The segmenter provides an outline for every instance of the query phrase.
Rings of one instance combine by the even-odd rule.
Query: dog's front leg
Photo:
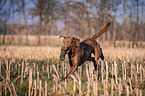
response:
[[[66,79],[70,76],[69,75],[73,73],[77,67],[78,66],[72,66],[70,69],[69,73],[68,73],[64,79]]]
[[[71,57],[71,62],[69,62],[70,64],[70,71],[69,72],[64,79],[67,79],[69,76],[71,74],[75,71],[79,63],[80,58],[77,58],[80,56],[76,55],[73,57]]]

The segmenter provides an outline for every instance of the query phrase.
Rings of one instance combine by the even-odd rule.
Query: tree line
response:
[[[141,42],[145,41],[145,32],[142,30],[145,30],[144,25],[145,27],[144,17],[145,19],[144,10],[145,6],[144,0],[0,0],[0,34],[2,35],[0,38],[2,40],[1,43],[4,44],[5,42],[5,35],[10,34],[11,36],[11,42],[13,38],[13,35],[19,34],[20,35],[26,35],[27,43],[29,42],[27,38],[28,38],[29,35],[37,35],[38,39],[38,45],[40,45],[41,41],[40,36],[43,35],[60,35],[60,34],[73,36],[77,36],[83,38],[90,37],[96,33],[105,23],[109,21],[112,25],[108,32],[106,32],[102,37],[98,38],[103,41],[111,41],[115,42],[117,40],[125,41],[129,41],[133,42],[133,46],[137,41]]]

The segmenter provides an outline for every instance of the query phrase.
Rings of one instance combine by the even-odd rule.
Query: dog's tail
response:
[[[105,32],[106,32],[109,26],[110,26],[110,22],[106,23],[104,27],[98,32],[94,35],[93,34],[92,39],[96,39],[97,38]]]

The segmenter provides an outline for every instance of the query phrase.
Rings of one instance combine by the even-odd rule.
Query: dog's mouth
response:
[[[68,54],[70,51],[71,50],[67,50],[66,53]]]

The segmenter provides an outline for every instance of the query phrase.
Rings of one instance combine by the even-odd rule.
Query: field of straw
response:
[[[105,56],[105,61],[97,60],[98,68],[97,72],[94,71],[94,67],[92,62],[87,62],[83,65],[77,68],[77,70],[71,75],[69,79],[65,80],[60,79],[68,73],[69,69],[69,65],[67,59],[63,62],[59,62],[60,47],[36,46],[0,46],[0,96],[39,96],[58,95],[67,96],[74,95],[74,96],[78,95],[82,96],[103,96],[101,95],[108,96],[123,96],[125,95],[130,96],[134,95],[139,96],[144,96],[145,94],[145,49],[141,48],[123,48],[103,47],[103,52]]]

